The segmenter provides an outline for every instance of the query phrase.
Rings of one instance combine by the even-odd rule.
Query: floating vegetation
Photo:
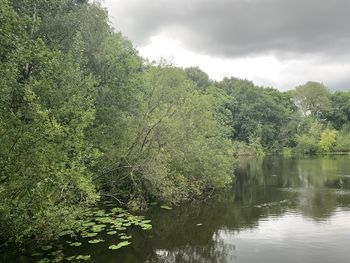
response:
[[[91,257],[91,255],[79,255],[75,256],[71,256],[66,258],[67,262],[68,261],[84,260],[85,261],[90,259]]]
[[[160,208],[167,210],[172,210],[172,207],[170,207],[166,205],[161,205]]]
[[[94,232],[90,233],[82,233],[81,235],[83,238],[94,237],[98,235],[98,233]]]
[[[104,224],[95,224],[97,225],[93,225],[91,229],[92,229],[92,231],[96,232],[93,230],[100,230],[98,232],[107,226]]]
[[[113,245],[109,246],[109,249],[114,250],[119,249],[123,247],[127,246],[132,243],[128,241],[124,241],[117,244],[118,245]]]
[[[46,251],[52,249],[52,246],[51,245],[47,245],[42,247],[41,246],[41,250]]]
[[[76,233],[69,229],[62,232],[59,236],[68,236],[63,239],[71,247],[79,247],[83,245],[81,239],[75,240],[71,238],[92,238],[94,239],[87,240],[87,243],[92,244],[98,244],[106,241],[99,235],[117,235],[120,242],[105,248],[107,249],[116,250],[131,244],[130,240],[132,236],[127,234],[126,230],[131,227],[139,227],[143,230],[152,230],[151,220],[145,219],[145,216],[134,216],[125,209],[118,207],[114,207],[107,210],[96,208],[92,208],[86,212],[86,218],[82,220]],[[37,253],[32,255],[42,262],[82,261],[91,259],[91,255],[74,255],[66,258],[60,246],[60,249],[50,253],[50,249],[54,248],[50,245],[42,247],[43,253]],[[103,205],[113,206],[113,202],[108,202]],[[169,210],[173,208],[166,206],[162,206],[163,209]]]
[[[83,223],[82,226],[84,227],[88,227],[92,226],[96,224],[97,223],[91,221],[89,222]]]
[[[106,240],[100,239],[92,239],[94,240],[89,240],[88,243],[93,244],[104,242]]]
[[[122,241],[123,240],[131,239],[132,237],[133,236],[122,235],[119,237]]]
[[[143,230],[151,230],[152,229],[152,225],[150,224],[142,224],[141,226]]]
[[[77,247],[82,245],[82,243],[80,242],[74,242],[69,245],[72,246]]]
[[[71,230],[64,230],[66,231],[62,231],[59,235],[60,236],[72,235],[74,232]]]

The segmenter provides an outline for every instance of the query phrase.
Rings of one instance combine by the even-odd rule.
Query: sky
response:
[[[225,77],[234,77],[252,80],[257,85],[273,87],[282,90],[287,90],[303,84],[308,81],[316,81],[321,82],[333,90],[350,90],[350,0],[344,0],[103,0],[103,6],[107,8],[112,26],[118,31],[131,40],[142,56],[152,61],[158,61],[162,58],[168,59],[175,65],[183,67],[198,66],[213,79],[220,80]]]

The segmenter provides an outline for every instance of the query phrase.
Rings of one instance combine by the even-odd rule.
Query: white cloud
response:
[[[249,56],[241,58],[220,58],[207,55],[188,50],[182,46],[178,40],[163,36],[162,35],[152,36],[149,44],[143,47],[139,47],[140,54],[151,61],[159,61],[162,57],[168,59],[178,66],[184,67],[197,66],[209,74],[212,79],[219,80],[225,77],[233,76],[254,81],[257,85],[270,86],[283,90],[291,89],[310,80],[320,81],[331,87],[338,84],[329,80],[335,79],[340,82],[348,80],[348,72],[350,72],[350,63],[322,63],[323,60],[316,57],[307,56],[296,59],[286,58],[288,59],[279,59],[272,55]]]

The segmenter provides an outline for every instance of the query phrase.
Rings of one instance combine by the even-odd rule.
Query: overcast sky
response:
[[[113,27],[131,40],[142,56],[151,60],[158,60],[162,57],[170,59],[176,65],[185,67],[192,66],[198,66],[203,70],[208,73],[211,78],[219,80],[226,76],[232,76],[251,80],[259,85],[270,86],[283,90],[287,90],[310,80],[322,82],[332,89],[350,89],[350,0],[104,0],[104,6],[108,9]]]

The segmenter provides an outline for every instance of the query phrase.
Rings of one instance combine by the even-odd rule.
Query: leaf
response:
[[[88,237],[94,237],[98,235],[98,233],[94,232],[92,233],[85,233],[81,235],[81,236],[85,238]]]
[[[75,257],[75,259],[80,260],[87,260],[91,258],[91,255],[79,255]]]
[[[113,231],[115,230],[107,232],[108,235],[112,235],[117,234],[117,231]]]
[[[88,243],[93,244],[104,242],[106,240],[100,239],[92,239],[94,240],[89,240]]]
[[[122,241],[123,240],[131,239],[132,237],[133,236],[122,235],[119,237]]]
[[[142,224],[141,226],[143,230],[151,230],[152,229],[152,225],[150,224]]]
[[[85,227],[89,227],[92,226],[96,224],[95,222],[85,222],[87,223],[83,223],[84,228]]]
[[[71,246],[73,246],[77,247],[82,245],[82,243],[80,242],[74,242],[69,245]]]
[[[52,249],[52,246],[51,245],[48,245],[41,247],[41,251],[42,250],[46,251]]]
[[[109,246],[109,249],[114,250],[119,249],[123,247],[127,246],[132,243],[128,241],[124,241],[117,244],[118,245],[113,245]]]
[[[166,205],[161,205],[160,208],[167,210],[172,210],[172,208]]]

